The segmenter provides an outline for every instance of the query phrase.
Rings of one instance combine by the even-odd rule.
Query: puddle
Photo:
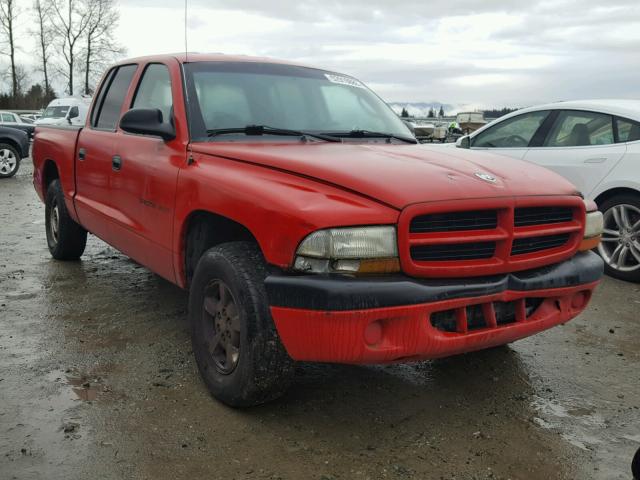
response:
[[[56,383],[61,383],[71,388],[65,390],[69,393],[63,396],[70,400],[77,401],[94,401],[98,398],[99,394],[105,391],[102,377],[93,377],[85,375],[75,374],[75,372],[69,371],[62,372],[58,370],[50,373],[49,378]]]

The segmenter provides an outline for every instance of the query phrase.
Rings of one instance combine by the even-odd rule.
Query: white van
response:
[[[66,98],[56,99],[52,100],[44,111],[39,119],[34,122],[35,125],[75,125],[80,126],[84,125],[85,121],[91,101],[90,97],[68,97]]]

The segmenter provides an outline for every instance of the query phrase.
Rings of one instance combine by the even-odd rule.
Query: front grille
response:
[[[471,200],[453,200],[409,205],[401,213],[398,225],[398,247],[402,268],[405,273],[418,277],[456,277],[492,275],[535,268],[565,260],[575,253],[581,240],[584,220],[584,202],[577,196],[544,196],[538,197],[520,197]]]
[[[430,322],[433,327],[441,331],[452,333],[465,333],[486,328],[494,328],[526,320],[537,310],[543,300],[531,297],[508,302],[491,302],[435,312],[430,315]]]
[[[411,248],[411,258],[418,261],[442,261],[465,260],[485,259],[493,257],[495,250],[495,242],[478,242],[472,243],[434,245],[426,245],[416,246]]]
[[[567,207],[559,207],[553,206],[551,207],[528,207],[516,208],[514,214],[514,225],[517,227],[539,225],[566,222],[573,220],[573,212],[571,208]]]
[[[417,216],[412,219],[409,232],[414,233],[444,232],[472,230],[495,229],[497,226],[497,212],[494,210],[479,210],[473,211],[438,213]]]
[[[571,234],[563,234],[544,236],[529,237],[516,239],[514,240],[511,251],[511,255],[519,255],[536,252],[553,248],[556,248],[565,245],[569,240]]]

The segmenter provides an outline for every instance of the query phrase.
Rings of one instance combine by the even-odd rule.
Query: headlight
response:
[[[399,271],[399,266],[395,226],[367,226],[367,227],[335,228],[317,231],[307,236],[301,243],[297,251],[294,268],[299,271],[318,273],[336,272],[345,273],[386,273]]]
[[[588,201],[585,200],[585,206],[587,211],[585,221],[585,226],[584,237],[579,247],[580,251],[590,250],[596,247],[600,242],[604,227],[603,220],[603,216],[601,212],[596,210],[596,206],[594,202]]]

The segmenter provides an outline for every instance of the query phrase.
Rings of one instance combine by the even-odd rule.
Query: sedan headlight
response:
[[[585,226],[584,237],[579,247],[579,251],[584,251],[591,250],[596,247],[600,242],[604,226],[602,213],[595,208],[597,208],[594,202],[585,200],[585,206],[587,211],[585,221]]]
[[[313,273],[326,273],[330,272],[349,273],[383,273],[396,272],[400,270],[398,257],[396,231],[394,226],[368,226],[364,227],[335,228],[316,231],[307,236],[301,243],[298,248],[294,265],[294,270]]]

